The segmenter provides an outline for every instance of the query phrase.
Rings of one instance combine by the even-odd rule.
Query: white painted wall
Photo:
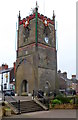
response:
[[[2,74],[0,74],[0,92],[1,90],[1,84],[4,84],[3,85],[3,90],[11,90],[10,89],[10,72],[6,72],[4,73],[3,74],[3,80],[2,79]],[[6,83],[6,89],[4,87]],[[4,82],[3,83],[1,82],[3,81]]]

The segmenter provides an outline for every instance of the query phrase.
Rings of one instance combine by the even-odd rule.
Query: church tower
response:
[[[56,40],[55,23],[55,16],[53,11],[53,17],[52,19],[48,18],[45,16],[39,13],[38,10],[37,4],[36,2],[36,7],[32,15],[26,17],[21,20],[20,13],[19,11],[18,24],[18,33],[17,48],[17,52],[16,69],[16,90],[17,94],[21,95],[24,92],[28,93],[32,93],[33,90],[37,91],[40,89],[44,91],[45,92],[49,92],[53,90],[55,90],[55,85],[57,69],[57,57],[56,44]]]

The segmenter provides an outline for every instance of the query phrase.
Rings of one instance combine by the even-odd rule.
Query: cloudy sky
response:
[[[53,9],[55,11],[56,19],[57,40],[58,48],[58,53],[57,51],[58,59],[58,65],[57,67],[59,71],[59,68],[62,72],[66,71],[68,73],[68,77],[70,78],[72,74],[76,74],[76,1],[78,0],[37,0],[38,1],[39,11],[40,13],[45,15],[50,18],[52,18],[53,13]],[[16,59],[16,24],[19,11],[20,9],[21,14],[21,18],[24,18],[30,14],[31,14],[32,10],[33,7],[34,9],[36,2],[36,0],[35,0],[4,0],[0,1],[0,65],[4,63],[8,64],[10,68],[11,67],[13,66],[13,63]]]

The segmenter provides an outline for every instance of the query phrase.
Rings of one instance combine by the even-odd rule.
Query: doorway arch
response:
[[[27,80],[23,80],[21,84],[21,94],[25,92],[29,93],[28,92],[28,84]]]

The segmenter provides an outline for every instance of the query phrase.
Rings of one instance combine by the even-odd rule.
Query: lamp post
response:
[[[2,77],[1,86],[2,98],[3,101],[3,74],[2,72]]]

